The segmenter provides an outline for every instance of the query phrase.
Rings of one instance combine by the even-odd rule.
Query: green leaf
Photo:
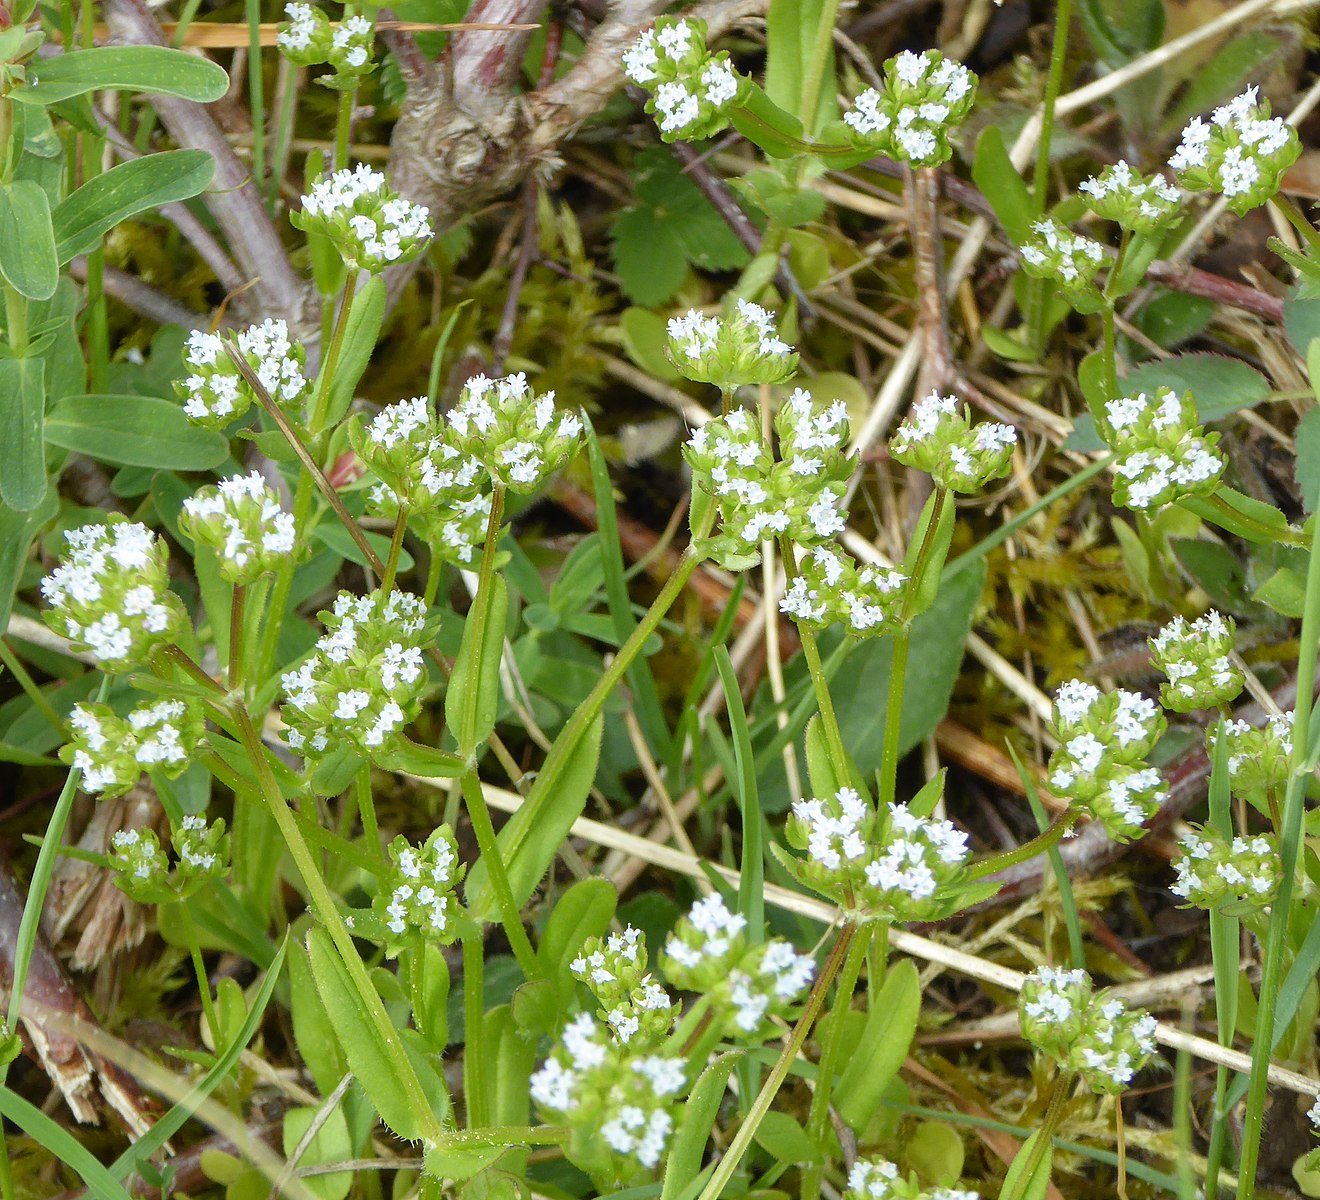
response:
[[[944,1122],[928,1121],[920,1124],[905,1144],[905,1155],[908,1163],[922,1178],[942,1187],[954,1187],[962,1175],[965,1153],[962,1138],[952,1126]]]
[[[0,1085],[0,1113],[40,1145],[54,1158],[75,1170],[86,1185],[90,1194],[98,1200],[131,1200],[130,1195],[109,1170],[79,1141],[47,1115],[5,1086]]]
[[[497,836],[506,866],[515,905],[524,905],[552,862],[574,821],[580,816],[597,772],[603,729],[603,714],[598,714],[570,745],[561,739],[554,744],[522,805],[506,823]],[[467,904],[474,918],[485,920],[497,911],[484,864],[478,859],[469,874],[466,889]],[[553,790],[544,781],[554,781]]]
[[[733,743],[735,770],[730,777],[739,808],[742,830],[738,911],[746,920],[750,940],[763,941],[765,926],[764,897],[764,821],[759,804],[755,766],[747,718],[736,673],[726,646],[719,645],[714,648],[714,656],[724,692]]]
[[[372,758],[374,765],[383,770],[413,775],[429,779],[457,778],[463,773],[464,764],[457,756],[442,750],[406,739],[399,748],[386,754],[375,754]]]
[[[32,180],[19,179],[0,187],[0,276],[25,298],[44,301],[54,294],[59,278],[49,201],[46,192]]]
[[[1298,354],[1305,358],[1308,353],[1311,342],[1320,337],[1320,299],[1302,299],[1295,290],[1284,302],[1284,324],[1288,339]]]
[[[313,537],[344,559],[368,568],[370,564],[355,540],[349,533],[340,520],[333,517],[319,522],[313,530]],[[365,539],[383,562],[388,556],[391,539],[379,533],[363,530]],[[405,548],[401,548],[398,563],[398,571],[408,571],[414,564],[413,555]]]
[[[815,713],[808,721],[804,736],[804,743],[809,779],[814,796],[834,795],[844,783],[836,771],[819,713]]]
[[[1305,613],[1306,579],[1292,568],[1282,567],[1276,570],[1255,592],[1252,598],[1286,617],[1300,620]]]
[[[814,57],[819,29],[826,20],[832,25],[836,8],[831,7],[827,17],[822,0],[777,0],[773,7],[766,6],[766,56],[765,87],[767,95],[779,106],[796,114],[802,111],[806,69]],[[826,47],[828,56],[815,111],[809,122],[814,131],[836,111],[838,89],[832,43],[827,40]]]
[[[634,364],[653,377],[664,382],[673,382],[682,378],[666,357],[667,328],[665,319],[646,308],[630,305],[620,316],[619,327],[628,356]]]
[[[214,158],[202,150],[177,150],[147,156],[120,164],[89,180],[58,204],[52,213],[57,257],[60,265],[95,248],[105,233],[121,222],[141,212],[198,195],[210,182],[214,169]]]
[[[1048,1138],[1029,1175],[1028,1170],[1042,1137],[1041,1131],[1036,1131],[1024,1143],[1010,1166],[1001,1189],[1001,1196],[1019,1198],[1023,1200],[1043,1200],[1048,1188],[1052,1164],[1053,1144]]]
[[[1285,44],[1281,38],[1264,30],[1240,30],[1228,39],[1210,61],[1197,64],[1195,70],[1189,73],[1186,90],[1179,96],[1177,104],[1161,115],[1160,126],[1171,135],[1194,117],[1207,112],[1241,90],[1243,85],[1266,74],[1265,65],[1270,58],[1276,56]]]
[[[228,444],[221,434],[189,423],[178,403],[154,397],[127,395],[89,395],[68,397],[56,404],[46,418],[45,431],[47,442],[113,465],[153,467],[169,470],[210,470],[228,458]]]
[[[1003,133],[997,126],[989,125],[982,131],[977,140],[972,172],[974,182],[990,204],[998,221],[1013,242],[1020,245],[1029,241],[1035,211],[1025,182],[1010,158],[1004,143]]]
[[[0,465],[0,499],[12,510],[25,513],[37,509],[46,495],[45,439],[43,431],[45,398],[44,381],[44,361],[39,358],[2,358],[0,362]]]
[[[1271,391],[1268,381],[1257,371],[1242,361],[1211,353],[1193,353],[1144,364],[1120,380],[1120,389],[1125,396],[1141,391],[1152,392],[1162,385],[1178,392],[1191,391],[1200,420],[1207,423],[1219,420],[1238,411],[1255,407],[1269,398]],[[1083,452],[1097,452],[1104,448],[1090,414],[1082,414],[1061,448]]]
[[[489,607],[480,631],[470,613],[464,627],[462,641],[446,691],[445,716],[449,731],[457,737],[464,755],[484,744],[494,728],[500,696],[500,670],[508,611],[508,589],[501,575],[495,573],[490,580]],[[479,631],[480,645],[476,642]]]
[[[327,930],[317,927],[308,932],[307,944],[310,963],[320,999],[355,1077],[386,1126],[404,1140],[418,1141],[426,1130],[420,1118],[414,1110],[402,1082],[396,1078],[393,1058],[381,1034],[362,1007],[345,965]],[[426,1094],[432,1096],[443,1087],[431,1065],[420,1055],[409,1052],[409,1057]]]
[[[170,96],[202,103],[214,102],[225,95],[229,81],[224,70],[209,60],[180,50],[155,46],[113,46],[67,52],[51,59],[38,61],[30,70],[25,84],[10,92],[11,99],[24,103],[48,105],[93,91],[122,90]]]
[[[1179,506],[1189,512],[1253,543],[1269,545],[1281,539],[1281,535],[1289,535],[1290,529],[1286,518],[1280,510],[1221,484],[1214,495],[1225,507],[1213,504],[1207,499],[1197,496],[1187,497],[1178,502]]]
[[[289,958],[290,992],[290,1013],[294,1038],[300,1058],[322,1094],[330,1094],[347,1069],[347,1061],[325,1008],[318,996],[309,958],[305,948],[298,946]]]
[[[755,1142],[780,1162],[788,1164],[811,1164],[820,1163],[823,1157],[819,1148],[815,1146],[800,1123],[788,1113],[772,1110],[765,1113],[754,1134]]]
[[[954,532],[956,507],[950,495],[942,495],[937,491],[932,493],[925,505],[913,534],[905,561],[902,565],[904,574],[913,579],[924,548],[926,556],[921,566],[921,579],[916,579],[917,589],[910,601],[910,611],[914,616],[926,612],[934,602],[942,585],[942,573]]]
[[[745,85],[741,105],[731,110],[731,122],[738,132],[773,158],[790,158],[802,153],[806,147],[803,138],[804,133],[801,120],[777,105],[757,84]]]
[[[1036,362],[1040,355],[1009,332],[984,323],[981,327],[982,339],[987,347],[997,356],[1008,361],[1019,362]]]
[[[1295,464],[1295,477],[1305,511],[1314,512],[1317,498],[1320,494],[1320,407],[1312,407],[1299,423],[1295,432],[1296,453]]]
[[[660,1200],[681,1200],[689,1190],[692,1183],[701,1173],[701,1163],[731,1072],[745,1052],[736,1051],[716,1057],[703,1071],[696,1081],[682,1110],[682,1115],[668,1154]]]
[[[921,989],[916,967],[910,959],[903,959],[890,968],[879,995],[870,1007],[862,1034],[832,1094],[834,1104],[843,1120],[856,1132],[862,1133],[878,1109],[885,1090],[896,1076],[909,1051],[920,1013]]]
[[[311,1167],[345,1161],[353,1157],[354,1149],[342,1105],[332,1110],[313,1136],[296,1164],[300,1167]],[[300,1106],[288,1110],[283,1117],[282,1146],[286,1158],[290,1157],[310,1129],[319,1112],[318,1107]],[[321,1200],[345,1200],[353,1180],[353,1172],[345,1171],[310,1176],[303,1179],[307,1188]]]
[[[587,938],[603,935],[614,915],[618,899],[617,889],[606,879],[584,879],[574,884],[558,898],[552,909],[538,944],[537,953],[545,978],[555,981],[564,1011],[573,993],[575,982],[569,965]]]
[[[329,396],[327,424],[332,426],[342,419],[352,400],[356,388],[366,370],[379,339],[386,307],[386,287],[382,276],[376,274],[355,296],[349,312],[348,323],[339,356],[334,365],[334,375]]]

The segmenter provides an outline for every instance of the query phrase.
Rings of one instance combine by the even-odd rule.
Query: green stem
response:
[[[309,431],[314,439],[320,433],[328,413],[329,399],[336,366],[346,334],[352,303],[357,289],[358,271],[350,268],[347,275],[336,321],[332,334],[331,341],[320,371],[317,394],[313,405]]]
[[[294,557],[290,556],[281,563],[271,588],[266,621],[260,648],[258,686],[264,684],[277,667],[278,642],[296,569]],[[306,533],[315,493],[315,484],[311,475],[303,470],[299,475],[294,497],[293,513],[295,530],[300,538]]]
[[[824,0],[817,18],[817,29],[810,59],[803,79],[799,117],[805,130],[813,134],[825,74],[832,55],[834,30],[840,0]]]
[[[900,739],[906,670],[911,639],[909,626],[904,624],[894,634],[891,658],[881,764],[879,776],[879,808],[882,812],[893,805],[896,797],[896,779],[900,750]]]
[[[268,206],[273,210],[280,194],[280,185],[287,167],[289,147],[291,142],[297,109],[299,69],[281,55],[279,59],[279,80],[277,88],[280,98],[275,127],[267,189]]]
[[[337,111],[335,145],[335,170],[344,170],[348,164],[351,127],[357,88],[340,91]]]
[[[36,709],[65,741],[69,738],[69,731],[66,724],[50,703],[5,638],[0,638],[0,660],[14,677],[27,697]]]
[[[373,854],[378,854],[380,849],[380,838],[371,780],[371,763],[364,760],[355,777],[355,793],[358,811],[362,826],[364,839],[372,849]]]
[[[381,590],[386,593],[393,591],[404,535],[407,527],[408,511],[407,506],[401,506],[397,515],[384,572],[381,582]]]
[[[221,1046],[221,1032],[214,1006],[208,976],[202,956],[196,927],[184,901],[180,900],[176,906],[178,910],[189,954],[198,984],[204,1019],[211,1033],[212,1046],[219,1052]]]
[[[733,1176],[808,1036],[823,1006],[825,997],[848,954],[856,929],[853,925],[844,925],[820,974],[814,984],[803,1012],[746,1117],[713,1174],[699,1195],[698,1200],[716,1200]]]
[[[1116,358],[1116,333],[1115,326],[1116,316],[1113,302],[1107,300],[1101,310],[1103,337],[1103,351],[1102,358],[1105,399],[1109,401],[1117,400],[1119,395]]]
[[[1032,1145],[1026,1168],[1018,1178],[1017,1185],[1012,1196],[1005,1196],[1002,1200],[1024,1200],[1031,1180],[1050,1143],[1057,1124],[1073,1078],[1069,1072],[1061,1072],[1053,1083],[1044,1118],[1038,1132],[1039,1136]]]
[[[1219,1179],[1227,1143],[1228,1119],[1225,1111],[1229,1072],[1227,1066],[1219,1065],[1216,1071],[1213,1117],[1204,1178],[1204,1200],[1217,1200],[1219,1189]]]
[[[473,652],[461,714],[460,730],[456,731],[460,757],[470,761],[477,750],[477,732],[480,720],[481,688],[477,685],[483,674],[482,653],[486,625],[489,615],[494,576],[494,559],[502,523],[505,495],[503,486],[497,483],[493,487],[476,593],[468,619],[471,624],[471,631],[465,631],[465,638],[470,638]],[[502,653],[502,646],[496,653]]]
[[[969,881],[982,879],[1046,852],[1063,838],[1072,827],[1077,818],[1076,812],[1070,809],[1039,835],[1010,851],[981,860],[968,870],[966,877]]]
[[[1276,193],[1270,200],[1271,204],[1283,215],[1298,233],[1302,235],[1304,241],[1312,252],[1320,251],[1320,234],[1306,217],[1288,197],[1282,193]]]
[[[484,950],[480,933],[464,938],[462,946],[465,1032],[465,1047],[463,1067],[466,1116],[469,1131],[482,1130],[488,1121],[488,1086],[486,1080],[486,1063],[488,1049],[481,1035],[481,1026],[484,1013]]]
[[[697,1033],[713,1003],[713,993],[702,993],[683,1016],[678,1025],[669,1035],[665,1044],[665,1053],[671,1056],[686,1052],[686,1048]]]
[[[867,957],[873,927],[869,924],[861,926],[848,951],[839,979],[829,1018],[829,1026],[819,1062],[815,1089],[813,1093],[806,1128],[811,1143],[820,1147],[824,1144],[834,1077],[843,1047],[847,1015],[850,1011],[862,966]],[[821,1165],[807,1168],[803,1175],[802,1200],[818,1200],[825,1168]]]
[[[332,938],[357,993],[362,1012],[373,1025],[394,1071],[395,1079],[407,1097],[428,1142],[443,1143],[447,1135],[434,1112],[384,1004],[370,978],[329,889],[316,866],[315,860],[274,777],[263,745],[245,705],[236,702],[232,710],[242,742],[255,771],[259,787],[308,892],[315,915]]]
[[[479,778],[474,769],[468,769],[461,778],[462,791],[473,830],[477,840],[481,858],[485,862],[501,913],[501,922],[521,970],[528,981],[540,978],[541,972],[536,956],[521,920],[521,915],[513,897],[506,866],[503,860]]]
[[[232,595],[230,619],[228,669],[228,681],[231,691],[241,694],[242,684],[242,652],[243,648],[247,589],[245,585],[235,584]]]
[[[1316,545],[1320,522],[1313,522],[1310,556],[1300,637],[1293,725],[1293,744],[1279,839],[1282,876],[1276,900],[1271,907],[1260,989],[1239,1172],[1239,1200],[1253,1200],[1268,1087],[1268,1071],[1275,1039],[1275,1015],[1283,971],[1301,841],[1307,779],[1308,739],[1315,681],[1317,650],[1320,645],[1320,546]]]
[[[221,696],[227,696],[226,690],[184,651],[177,644],[169,643],[161,647],[159,652],[162,653],[196,681]]]
[[[6,338],[16,357],[24,357],[28,346],[27,301],[14,287],[5,282],[4,289],[6,327]]]
[[[261,40],[261,9],[260,0],[245,0],[245,12],[249,35],[248,58],[248,76],[252,139],[252,169],[253,181],[258,191],[262,190],[265,180],[265,142],[266,138],[263,63]]]

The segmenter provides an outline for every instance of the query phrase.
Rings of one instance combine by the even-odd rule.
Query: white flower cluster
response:
[[[188,878],[220,875],[227,867],[229,858],[229,844],[224,820],[219,818],[209,824],[202,815],[190,815],[184,817],[173,835],[172,842],[180,874]]]
[[[49,626],[79,649],[90,652],[106,672],[128,671],[143,662],[157,645],[174,640],[186,620],[182,602],[168,589],[168,548],[145,525],[128,521],[115,514],[104,524],[89,524],[65,533],[67,553],[55,570],[41,581],[40,590],[49,607],[42,615]]]
[[[380,889],[373,902],[373,907],[389,934],[387,945],[392,952],[407,941],[416,939],[447,944],[458,936],[455,920],[458,905],[453,893],[465,872],[459,861],[456,842],[450,827],[441,825],[422,846],[414,846],[399,834],[388,847],[390,869],[382,876]]]
[[[1012,426],[995,422],[985,422],[972,426],[966,406],[960,406],[956,398],[933,393],[916,403],[909,418],[902,423],[890,443],[890,454],[900,463],[929,473],[938,487],[966,494],[977,492],[993,479],[1001,478],[1009,472],[1018,437]]]
[[[549,1118],[568,1125],[574,1131],[566,1152],[582,1169],[623,1179],[659,1166],[669,1145],[677,1113],[677,1098],[687,1086],[683,1059],[639,1054],[615,1039],[586,1013],[570,1021],[548,1059],[530,1079],[530,1096]]]
[[[1236,624],[1213,609],[1190,623],[1180,616],[1176,617],[1149,641],[1154,665],[1166,675],[1169,682],[1161,687],[1161,703],[1168,710],[1184,712],[1227,705],[1240,693],[1244,683],[1243,675],[1231,660]]]
[[[919,53],[905,51],[885,62],[882,90],[869,89],[858,96],[853,107],[843,118],[857,143],[918,167],[933,167],[947,161],[952,153],[948,135],[962,123],[973,105],[978,78],[963,65],[933,50]]]
[[[943,914],[948,895],[961,880],[970,853],[965,835],[946,820],[914,814],[906,805],[896,805],[880,815],[869,801],[849,786],[828,797],[795,800],[786,830],[789,843],[807,855],[797,864],[800,880],[862,918],[902,922],[931,919]]]
[[[580,446],[584,426],[577,414],[556,408],[554,391],[536,395],[522,372],[492,379],[479,374],[466,381],[456,405],[447,414],[450,441],[459,454],[478,460],[495,483],[521,494],[533,492],[577,453]]]
[[[116,872],[118,886],[139,903],[156,904],[185,898],[228,869],[229,843],[223,819],[208,824],[202,816],[186,816],[172,835],[175,860],[173,868],[155,832],[149,829],[121,829],[112,836],[108,859],[110,867]]]
[[[736,101],[744,81],[733,68],[726,52],[710,55],[706,48],[707,27],[704,21],[692,18],[661,18],[652,29],[642,33],[623,55],[624,72],[633,83],[650,93],[645,110],[655,116],[663,141],[705,139],[722,130],[728,123],[727,111]]]
[[[1107,438],[1118,456],[1114,466],[1114,503],[1134,510],[1149,511],[1189,496],[1207,495],[1213,492],[1227,464],[1218,450],[1219,433],[1206,433],[1197,421],[1196,409],[1190,393],[1177,393],[1166,387],[1159,387],[1153,395],[1143,392],[1105,403],[1105,411],[1110,429]]]
[[[902,1177],[896,1164],[888,1160],[863,1158],[856,1161],[849,1173],[842,1200],[980,1200],[979,1195],[971,1191],[940,1186],[929,1190],[921,1188],[915,1176]]]
[[[600,1013],[615,1036],[621,1043],[633,1043],[636,1049],[651,1047],[659,1043],[669,1032],[677,1012],[668,993],[647,971],[647,952],[644,934],[629,925],[621,934],[612,934],[606,939],[595,937],[588,940],[570,966],[573,976],[588,986],[601,1008]]]
[[[1042,218],[1032,225],[1032,239],[1018,248],[1021,261],[1028,274],[1054,281],[1066,292],[1076,295],[1093,291],[1095,277],[1105,257],[1103,248],[1099,242],[1071,231],[1054,218]]]
[[[1271,716],[1262,727],[1254,727],[1244,720],[1224,722],[1227,764],[1233,793],[1252,804],[1263,812],[1268,812],[1269,798],[1286,784],[1293,745],[1292,739],[1293,711]],[[1207,749],[1213,754],[1216,740],[1216,727],[1212,725],[1207,730]]]
[[[798,364],[798,355],[780,338],[773,314],[759,305],[740,298],[721,316],[703,314],[694,309],[667,322],[667,354],[673,365],[684,377],[696,382],[710,383],[729,394],[739,386],[782,383],[792,376]]]
[[[391,264],[408,262],[417,256],[432,235],[427,208],[405,200],[387,186],[384,175],[361,163],[356,168],[345,168],[315,182],[308,194],[302,197],[302,211],[290,213],[292,222],[305,232],[323,235],[333,242],[349,268],[378,274]]]
[[[816,406],[824,420],[800,419],[788,438],[781,433],[781,459],[775,462],[751,413],[741,408],[696,429],[682,451],[699,488],[714,498],[720,512],[720,536],[710,539],[710,554],[731,570],[758,561],[762,540],[785,537],[803,547],[833,541],[846,527],[840,506],[854,461],[843,455],[848,432],[846,421],[834,420],[835,405]],[[804,430],[814,431],[806,441],[797,436]],[[811,464],[811,471],[803,472],[802,464]]]
[[[297,535],[293,515],[283,510],[277,493],[266,484],[258,471],[254,470],[248,475],[223,479],[216,485],[203,488],[184,500],[180,523],[181,530],[195,541],[210,547],[217,556],[220,575],[236,584],[245,585],[279,569],[294,553],[297,547]]]
[[[479,460],[457,448],[447,426],[437,419],[425,397],[416,397],[387,406],[365,428],[357,418],[348,425],[349,439],[362,462],[382,481],[369,491],[369,508],[373,513],[393,519],[404,507],[433,552],[456,564],[470,563],[481,545],[492,504],[486,486],[487,476]]]
[[[908,581],[903,572],[866,565],[859,568],[850,556],[832,546],[817,546],[806,554],[780,602],[780,610],[805,628],[823,628],[837,622],[843,625],[847,633],[857,637],[876,636],[893,631],[900,621],[905,595],[904,586]]]
[[[1198,116],[1183,131],[1181,142],[1168,164],[1178,174],[1181,185],[1190,190],[1212,190],[1224,196],[1229,208],[1239,216],[1263,203],[1277,192],[1284,172],[1296,161],[1302,149],[1296,130],[1282,118],[1271,117],[1268,103],[1260,99],[1255,86],[1214,111],[1208,124]]]
[[[1075,806],[1101,822],[1111,838],[1121,842],[1140,835],[1144,822],[1154,815],[1166,794],[1161,774],[1144,762],[1166,727],[1165,718],[1151,699],[1121,689],[1106,694],[1085,681],[1072,680],[1061,687],[1055,697],[1052,730],[1059,743],[1049,762],[1049,784],[1058,796],[1070,798]]]
[[[1180,843],[1181,855],[1175,862],[1176,879],[1170,891],[1196,906],[1208,909],[1259,911],[1271,903],[1280,883],[1281,867],[1276,841],[1272,836],[1260,835],[1228,839],[1214,827],[1206,827],[1182,837]]]
[[[163,885],[168,875],[168,859],[161,847],[157,835],[149,829],[121,829],[112,835],[109,859],[110,866],[119,873],[122,886],[132,894]]]
[[[174,386],[183,403],[184,413],[193,423],[221,430],[243,416],[258,398],[230,357],[220,335],[195,329],[188,337],[183,358],[189,374]],[[290,339],[286,321],[269,319],[241,331],[236,335],[237,348],[269,396],[295,420],[303,420],[303,407],[311,392],[311,383],[304,374],[305,352],[302,346]]]
[[[308,67],[327,63],[335,70],[336,76],[319,81],[337,91],[355,86],[360,77],[370,72],[373,66],[371,56],[374,45],[375,27],[369,19],[361,15],[353,15],[337,25],[331,23],[324,12],[310,4],[295,0],[284,7],[287,20],[278,26],[276,45],[285,58],[299,66]]]
[[[783,1016],[805,995],[815,971],[811,956],[799,955],[786,940],[774,938],[753,945],[746,936],[746,919],[730,910],[716,893],[697,902],[669,935],[660,961],[667,978],[677,988],[712,995],[714,1012],[731,1034],[753,1036],[761,1033],[769,1016]]]
[[[1306,1114],[1313,1128],[1316,1132],[1320,1132],[1320,1095],[1318,1095],[1313,1104]]]
[[[1078,190],[1085,196],[1088,208],[1098,217],[1113,221],[1126,231],[1137,233],[1150,233],[1176,224],[1181,217],[1181,192],[1160,175],[1144,176],[1122,159],[1080,184]]]
[[[68,717],[73,741],[60,752],[63,760],[81,772],[81,789],[89,794],[122,795],[131,789],[144,771],[176,777],[186,769],[203,733],[203,720],[196,706],[183,700],[169,699],[138,704],[124,719],[104,704],[88,703],[75,705]]]
[[[1035,1047],[1058,1061],[1063,1069],[1078,1072],[1093,1091],[1112,1095],[1123,1091],[1154,1052],[1157,1023],[1150,1015],[1139,1010],[1129,1011],[1120,1000],[1093,993],[1091,981],[1085,972],[1042,967],[1026,977],[1019,1001],[1019,1015],[1023,1036]]]
[[[303,665],[282,675],[282,683],[287,699],[282,713],[289,728],[287,738],[290,748],[316,759],[347,741],[367,758],[387,751],[397,742],[405,726],[415,717],[427,679],[422,657],[425,606],[420,598],[393,589],[388,594],[378,591],[360,597],[341,591],[331,612],[320,614],[327,630]]]

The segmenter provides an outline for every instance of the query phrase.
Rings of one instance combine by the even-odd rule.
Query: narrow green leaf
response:
[[[228,455],[228,444],[221,434],[189,423],[178,403],[156,397],[129,395],[89,395],[68,397],[56,404],[48,415],[45,428],[47,442],[113,465],[151,467],[170,470],[208,470],[221,464]]]
[[[1203,497],[1192,496],[1179,501],[1179,506],[1251,542],[1268,545],[1280,540],[1280,535],[1288,535],[1289,527],[1286,517],[1279,509],[1221,484],[1214,495],[1225,503],[1223,509]]]
[[[571,745],[556,740],[525,801],[500,831],[498,839],[506,866],[515,905],[525,904],[550,865],[575,820],[580,817],[598,768],[604,717],[600,713]],[[483,863],[478,859],[469,874],[466,889],[467,902],[473,916],[484,921],[498,912]],[[542,783],[553,779],[553,790]]]
[[[51,1118],[5,1086],[0,1085],[0,1115],[11,1121],[48,1151],[54,1159],[62,1161],[76,1171],[87,1186],[90,1194],[100,1200],[131,1200],[129,1193],[87,1148]]]
[[[660,1200],[681,1200],[692,1182],[700,1173],[702,1160],[731,1072],[744,1052],[736,1051],[721,1055],[712,1061],[699,1076],[683,1108],[683,1113],[668,1154]]]
[[[464,753],[484,745],[494,728],[500,695],[500,670],[508,611],[508,589],[501,575],[495,573],[490,580],[489,608],[480,633],[480,646],[477,645],[477,622],[469,615],[445,695],[445,718],[450,732],[457,737]],[[474,662],[478,669],[474,676]]]
[[[813,794],[817,796],[834,795],[843,784],[830,757],[830,751],[820,716],[817,712],[808,721],[804,737],[804,742],[809,779]]]
[[[202,192],[210,181],[214,170],[214,160],[208,153],[198,150],[174,150],[122,163],[89,180],[58,204],[52,214],[58,262],[63,265],[77,255],[91,251],[111,228],[134,215],[167,203],[188,199]]]
[[[328,424],[332,426],[342,419],[350,404],[357,386],[366,370],[379,338],[386,307],[386,288],[382,276],[376,275],[355,296],[351,307],[343,344],[334,368],[334,378],[331,384],[328,412]]]
[[[1010,158],[1004,143],[1003,133],[997,126],[988,125],[977,139],[972,171],[973,179],[990,204],[998,221],[1012,240],[1020,245],[1029,240],[1035,209],[1025,182]]]
[[[821,1151],[812,1142],[803,1126],[790,1114],[772,1109],[765,1113],[754,1134],[755,1142],[780,1162],[791,1165],[820,1163],[822,1159]]]
[[[732,737],[736,772],[732,780],[740,811],[742,830],[738,911],[746,918],[749,937],[755,942],[764,939],[764,833],[762,812],[759,805],[755,764],[746,714],[737,678],[727,648],[722,645],[715,647],[715,660],[724,692]]]
[[[12,99],[24,103],[47,105],[92,91],[123,90],[171,96],[207,104],[220,99],[228,90],[228,75],[216,63],[181,50],[155,46],[112,46],[68,52],[51,59],[38,61],[29,72],[26,82],[9,93]]]
[[[538,944],[537,952],[545,977],[556,982],[562,1002],[561,1009],[565,1011],[574,985],[570,965],[575,953],[589,937],[601,936],[608,927],[617,906],[618,894],[613,884],[604,879],[584,879],[574,884],[558,898],[552,909]]]
[[[1038,1130],[1028,1138],[1015,1157],[1006,1175],[1001,1191],[1001,1196],[1019,1198],[1023,1200],[1043,1200],[1048,1188],[1052,1166],[1053,1144],[1048,1138],[1028,1177],[1028,1167],[1035,1156],[1035,1149],[1042,1136]]]
[[[898,1072],[909,1051],[920,1013],[921,991],[917,969],[910,959],[903,959],[890,968],[880,992],[868,1013],[860,1040],[832,1094],[834,1104],[843,1120],[855,1131],[862,1132],[878,1109],[885,1091]]]
[[[33,180],[19,179],[0,187],[0,276],[24,297],[34,300],[47,300],[54,294],[59,278],[49,200],[43,188]]]
[[[793,157],[805,149],[802,125],[798,118],[778,105],[755,83],[745,86],[740,105],[730,112],[731,124],[745,137],[772,157],[779,158]]]
[[[1298,425],[1295,434],[1296,448],[1295,477],[1304,508],[1308,512],[1313,511],[1316,497],[1320,494],[1320,407],[1314,407],[1307,412]]]
[[[0,358],[0,466],[0,498],[10,508],[23,514],[39,507],[47,492],[44,432],[44,361],[39,358]]]
[[[427,779],[457,778],[462,774],[464,767],[462,760],[450,753],[406,739],[399,748],[388,753],[372,755],[374,764],[383,770],[415,775]]]

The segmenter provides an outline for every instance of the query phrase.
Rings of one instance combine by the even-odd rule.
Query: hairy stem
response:
[[[470,760],[475,753],[481,696],[477,683],[482,677],[482,652],[486,624],[488,620],[494,576],[494,559],[502,523],[505,494],[503,486],[497,483],[493,488],[476,594],[468,618],[471,625],[464,636],[471,639],[472,653],[461,715],[460,729],[455,731],[461,757]]]
[[[346,279],[339,309],[330,344],[320,370],[318,387],[312,410],[309,432],[314,439],[320,434],[328,414],[330,392],[339,355],[342,349],[353,301],[356,291],[359,272],[350,267]]]

